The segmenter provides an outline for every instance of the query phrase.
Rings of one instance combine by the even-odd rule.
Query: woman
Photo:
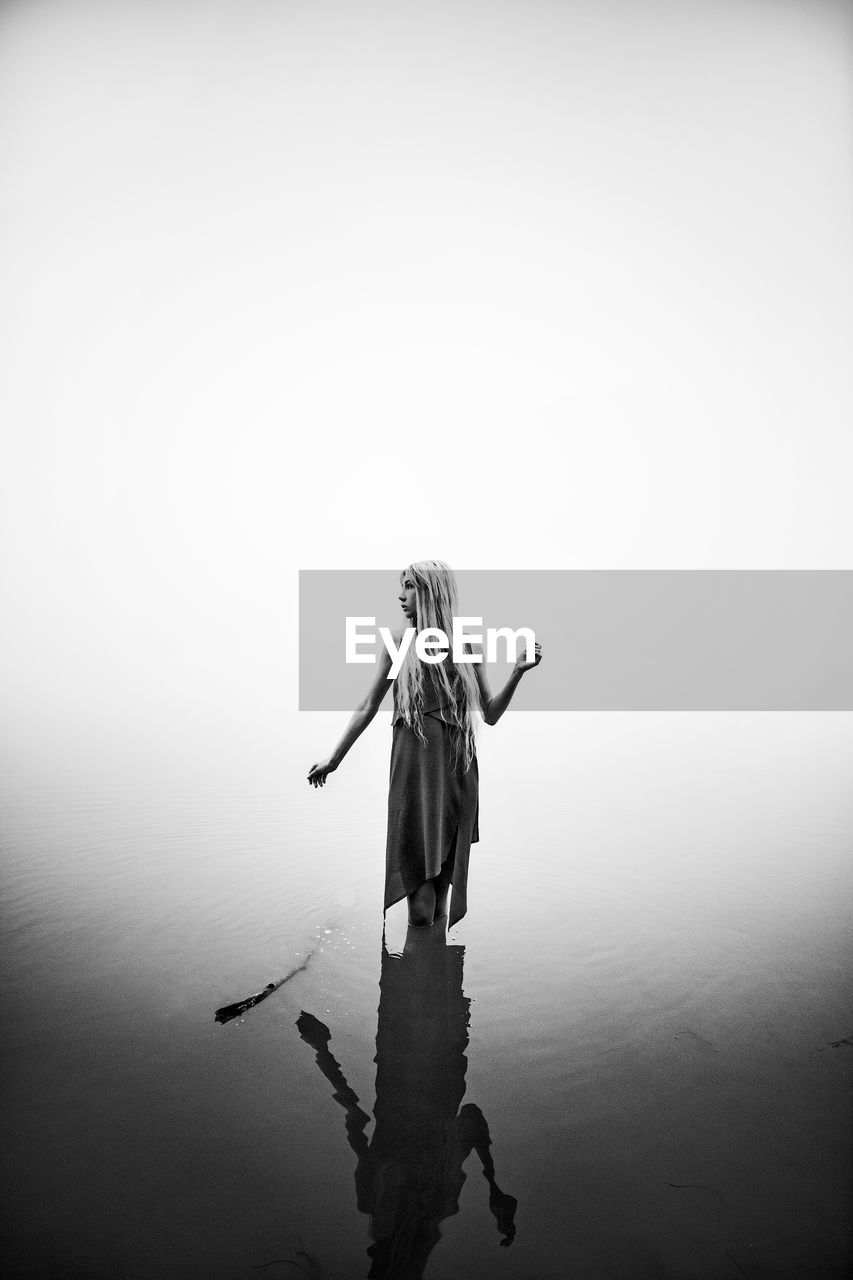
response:
[[[541,661],[541,646],[537,643],[532,661],[518,658],[505,687],[493,697],[482,662],[454,664],[450,653],[438,664],[421,662],[411,643],[393,685],[394,704],[387,833],[384,910],[407,896],[410,925],[427,927],[448,916],[448,896],[452,887],[449,922],[451,928],[467,911],[467,876],[470,845],[479,840],[478,819],[479,781],[475,739],[481,717],[489,725],[496,724],[510,702],[523,673]],[[451,637],[457,608],[457,590],[454,572],[443,562],[434,560],[411,563],[401,576],[400,602],[406,623],[419,631],[436,627]],[[321,787],[374,717],[387,691],[392,657],[385,646],[374,680],[331,756],[311,766],[308,784]],[[482,655],[480,646],[470,644],[469,652]],[[398,651],[402,635],[393,637]]]

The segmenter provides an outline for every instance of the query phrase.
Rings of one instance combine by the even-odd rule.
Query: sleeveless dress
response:
[[[468,866],[471,844],[479,841],[479,779],[476,753],[467,772],[451,768],[452,749],[447,706],[439,678],[433,677],[431,665],[425,665],[424,732],[428,741],[426,748],[403,718],[399,707],[396,679],[393,688],[392,738],[388,810],[384,911],[440,872],[445,861],[450,858],[452,885],[447,924],[450,928],[466,914]]]

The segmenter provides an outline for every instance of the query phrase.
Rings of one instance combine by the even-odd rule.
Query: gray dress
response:
[[[468,865],[471,843],[478,842],[479,790],[478,762],[475,755],[467,772],[451,768],[452,747],[446,705],[429,666],[425,667],[426,697],[423,719],[428,745],[424,745],[402,717],[398,701],[396,680],[393,687],[392,745],[390,766],[384,911],[440,872],[447,858],[452,859],[452,889],[448,915],[450,928],[466,914]]]

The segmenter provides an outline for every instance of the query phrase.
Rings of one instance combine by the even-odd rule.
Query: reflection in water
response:
[[[464,946],[447,945],[444,930],[409,927],[402,956],[390,955],[383,944],[377,1034],[375,1128],[369,1142],[363,1131],[370,1121],[329,1049],[330,1031],[317,1019],[303,1011],[297,1022],[301,1037],[315,1049],[318,1066],[334,1088],[334,1099],[344,1108],[347,1138],[358,1158],[355,1176],[358,1209],[370,1216],[369,1277],[373,1280],[418,1280],[440,1235],[440,1221],[458,1212],[460,1192],[466,1176],[462,1166],[473,1149],[477,1152],[489,1190],[489,1205],[505,1247],[513,1241],[516,1200],[500,1190],[496,1182],[487,1123],[479,1108],[471,1103],[460,1106],[465,1090],[470,1001],[462,993]]]

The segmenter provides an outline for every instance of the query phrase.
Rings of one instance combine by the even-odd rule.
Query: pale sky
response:
[[[15,723],[64,701],[154,696],[164,687],[188,704],[253,676],[264,687],[295,657],[296,572],[301,568],[396,568],[417,557],[441,557],[459,568],[851,568],[851,352],[853,348],[853,9],[819,0],[637,0],[392,2],[40,0],[0,8],[0,299],[4,680]]]

